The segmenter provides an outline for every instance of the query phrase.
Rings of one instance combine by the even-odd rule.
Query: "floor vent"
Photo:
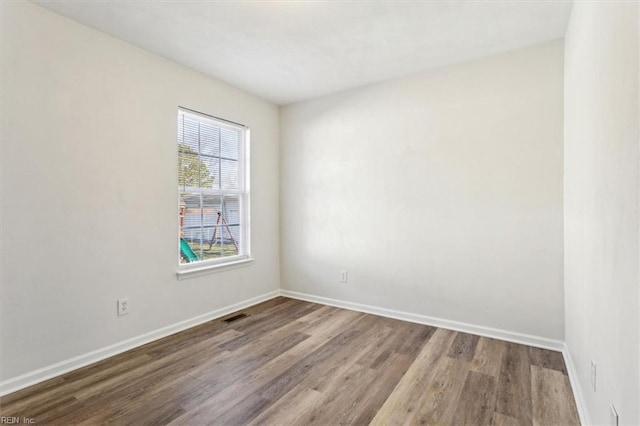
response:
[[[248,315],[243,313],[239,313],[241,314],[238,314],[223,320],[224,322],[229,323],[248,317]]]

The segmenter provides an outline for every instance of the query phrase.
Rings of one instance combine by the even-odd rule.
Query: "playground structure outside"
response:
[[[193,262],[212,260],[219,259],[224,257],[235,256],[239,254],[238,245],[230,228],[220,210],[214,209],[188,209],[183,199],[181,200],[180,207],[180,263],[185,264]],[[190,237],[185,235],[185,219],[189,213],[199,215],[203,218],[207,216],[212,216],[217,218],[216,222],[207,228],[213,227],[213,234],[211,238],[200,233]]]

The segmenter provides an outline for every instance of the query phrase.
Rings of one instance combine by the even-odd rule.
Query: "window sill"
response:
[[[248,266],[255,261],[253,258],[245,258],[243,259],[227,263],[208,265],[187,269],[180,269],[175,272],[178,280],[187,279],[209,274]]]

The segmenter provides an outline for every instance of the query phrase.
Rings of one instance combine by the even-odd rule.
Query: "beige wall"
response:
[[[565,258],[566,340],[579,380],[576,390],[582,394],[594,424],[609,424],[609,405],[614,404],[620,416],[620,425],[640,424],[640,372],[639,239],[639,131],[639,61],[638,2],[575,2],[566,38],[565,71]],[[590,360],[596,361],[597,384],[595,393],[591,388]]]
[[[554,339],[563,339],[562,140],[563,43],[558,41],[285,107],[281,112],[281,265],[282,287],[287,290]],[[339,270],[348,270],[349,283],[338,283]]]
[[[293,291],[553,339],[566,340],[579,377],[578,389],[595,423],[607,423],[609,403],[616,404],[622,424],[640,423],[640,373],[639,208],[638,143],[639,133],[638,4],[575,3],[565,47],[558,41],[288,106],[281,110],[265,101],[25,2],[2,5],[2,193],[1,344],[0,382],[277,289]],[[175,118],[178,104],[246,124],[252,129],[252,223],[254,264],[177,282]],[[122,319],[115,316],[116,298],[129,296],[132,312]],[[563,102],[563,87],[566,101],[564,162],[565,224],[563,261]],[[589,360],[598,362],[598,391],[589,390]],[[339,270],[349,271],[349,283],[338,283]],[[567,65],[563,86],[563,54]],[[563,292],[563,263],[567,282]]]
[[[278,155],[279,135],[277,106],[28,3],[2,2],[2,214],[1,381],[38,369],[279,288]],[[251,170],[253,249],[254,265],[181,281],[176,280],[177,259],[176,116],[179,105],[249,125],[251,129],[253,162]],[[116,315],[116,299],[129,296],[131,313],[119,319]]]

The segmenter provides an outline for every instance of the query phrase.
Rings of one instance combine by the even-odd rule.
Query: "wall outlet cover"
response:
[[[129,299],[127,298],[117,299],[117,312],[118,316],[128,315],[129,311]]]

